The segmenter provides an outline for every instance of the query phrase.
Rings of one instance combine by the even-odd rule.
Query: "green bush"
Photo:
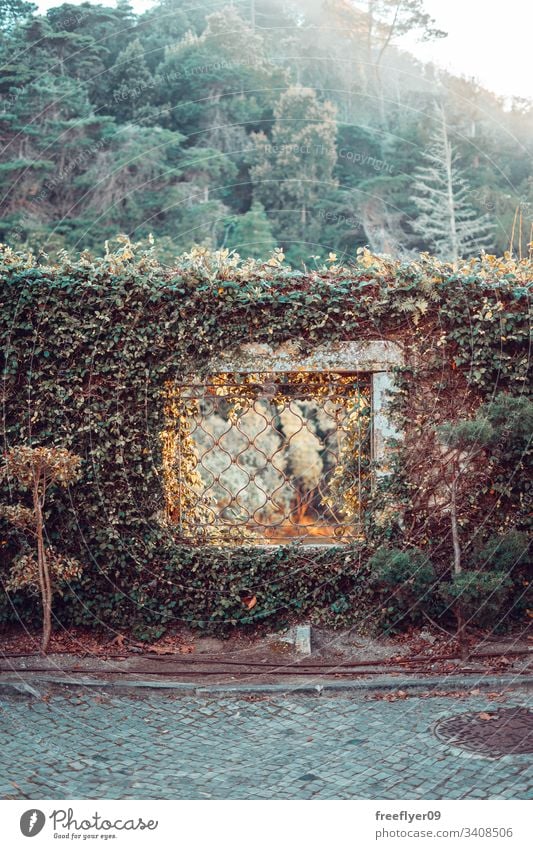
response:
[[[450,582],[443,582],[440,587],[439,592],[446,604],[451,605],[460,602],[470,624],[474,624],[488,628],[501,628],[512,608],[512,600],[513,583],[507,573],[501,570],[484,572],[477,571],[465,571],[458,575],[454,575]]]
[[[529,538],[526,533],[513,530],[505,534],[497,534],[490,537],[483,546],[474,551],[470,559],[471,564],[478,572],[486,572],[490,576],[505,576],[505,582],[500,590],[497,585],[499,578],[489,577],[483,580],[483,586],[488,587],[491,583],[495,584],[494,596],[489,599],[475,616],[474,621],[482,624],[487,627],[494,627],[498,630],[506,629],[525,615],[526,609],[532,605],[530,580],[531,572],[531,551]]]
[[[435,569],[425,554],[418,549],[391,549],[383,547],[377,550],[370,560],[370,583],[381,605],[381,619],[390,631],[400,624],[415,623],[421,619],[421,612],[432,608],[436,581]]]
[[[491,536],[484,545],[473,554],[472,561],[474,566],[484,568],[498,570],[508,574],[531,563],[529,538],[526,533],[511,530],[508,534]]]

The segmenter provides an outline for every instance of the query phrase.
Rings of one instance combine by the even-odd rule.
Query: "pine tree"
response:
[[[352,254],[358,246],[369,245],[373,251],[401,255],[413,241],[409,222],[416,208],[411,193],[429,202],[429,212],[420,209],[422,229],[416,245],[430,250],[445,235],[443,253],[450,255],[446,183],[435,187],[427,175],[417,175],[425,190],[413,189],[413,174],[420,161],[418,152],[426,143],[425,129],[413,109],[438,89],[438,74],[398,48],[404,35],[440,36],[422,0],[290,0],[244,0],[214,8],[213,0],[154,0],[155,5],[139,17],[126,0],[115,5],[70,1],[39,14],[27,0],[0,0],[0,193],[0,240],[52,252],[64,247],[98,248],[116,232],[154,233],[158,253],[169,262],[196,243],[212,247],[223,245],[264,257],[273,242],[284,247],[288,261],[297,264],[315,254]],[[511,110],[481,86],[446,75],[446,111],[450,138],[463,140],[458,151],[472,187],[468,207],[492,209],[497,232],[485,242],[491,253],[506,251],[513,231],[518,254],[529,239],[533,186],[527,154],[533,111],[528,103],[514,98]],[[473,234],[482,245],[481,222],[462,214],[457,182],[452,181],[458,234],[467,237],[458,252],[469,253]],[[445,157],[422,163],[439,174],[445,173]],[[252,207],[251,201],[261,202],[269,223]]]
[[[457,262],[459,258],[476,254],[491,241],[492,226],[488,215],[479,215],[470,202],[471,190],[465,175],[458,162],[458,157],[451,144],[444,110],[440,107],[437,111],[438,126],[424,155],[425,164],[416,170],[412,199],[419,213],[412,223],[413,230],[422,237],[428,248],[437,255],[452,262]]]
[[[171,128],[190,135],[192,143],[209,146],[226,152],[243,150],[247,145],[247,126],[270,116],[276,91],[284,84],[285,76],[266,59],[262,37],[250,29],[234,8],[229,6],[206,17],[204,31],[199,35],[189,31],[180,42],[166,47],[164,60],[157,69],[159,85],[157,102],[165,115],[164,123]]]
[[[433,499],[436,511],[440,508],[449,519],[453,552],[452,582],[441,589],[447,602],[452,602],[457,621],[457,637],[462,657],[467,657],[468,649],[465,629],[472,616],[466,621],[465,608],[474,601],[474,609],[483,607],[491,597],[504,587],[508,574],[493,570],[492,576],[478,584],[477,599],[475,585],[481,574],[466,568],[461,531],[469,496],[482,490],[482,486],[499,465],[519,470],[530,444],[533,421],[533,403],[526,397],[513,397],[505,393],[501,393],[478,409],[475,418],[445,422],[439,427],[433,467]],[[482,593],[485,586],[485,599]]]
[[[134,39],[118,56],[115,64],[108,73],[108,83],[110,94],[110,110],[115,117],[120,122],[133,121],[139,124],[147,124],[156,123],[158,111],[148,103],[154,91],[154,79],[145,61],[143,48],[139,39]]]
[[[0,28],[4,33],[8,32],[16,26],[20,21],[34,13],[37,7],[34,3],[23,0],[2,0],[0,7]]]
[[[235,250],[243,257],[266,258],[274,251],[276,244],[268,218],[261,203],[254,201],[249,211],[243,215],[234,216],[230,221],[226,245],[231,250]]]
[[[330,102],[320,102],[313,90],[299,86],[292,86],[283,93],[275,110],[275,120],[271,141],[262,132],[254,135],[256,158],[251,173],[255,196],[271,211],[275,213],[277,227],[275,233],[290,251],[292,245],[291,260],[304,259],[316,252],[317,244],[321,237],[321,221],[312,213],[321,197],[337,185],[332,172],[337,161],[335,107]]]

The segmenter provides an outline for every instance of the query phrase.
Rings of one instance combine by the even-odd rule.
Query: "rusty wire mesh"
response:
[[[368,374],[289,373],[217,374],[204,383],[175,384],[169,394],[173,403],[167,404],[167,419],[175,419],[167,427],[167,453],[171,452],[172,491],[168,511],[181,536],[223,542],[279,543],[296,539],[309,542],[322,543],[359,537],[371,456],[371,386]]]

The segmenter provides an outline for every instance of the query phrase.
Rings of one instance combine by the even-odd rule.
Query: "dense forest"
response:
[[[125,0],[112,7],[93,3],[59,5],[42,15],[25,0],[4,0],[0,9],[2,37],[0,83],[0,241],[54,255],[61,249],[101,251],[105,241],[122,232],[137,240],[153,234],[160,258],[167,263],[194,244],[236,250],[243,256],[265,257],[278,245],[295,265],[332,252],[341,257],[353,256],[358,246],[400,257],[426,250],[450,259],[479,252],[504,253],[513,237],[516,250],[527,251],[533,208],[533,105],[525,100],[504,101],[475,83],[422,63],[396,45],[407,32],[425,39],[446,37],[424,10],[423,0],[367,0],[358,4],[343,0],[160,0],[148,11],[137,15]]]

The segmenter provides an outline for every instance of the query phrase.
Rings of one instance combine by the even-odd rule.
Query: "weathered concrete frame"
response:
[[[328,371],[352,373],[358,372],[371,374],[372,419],[372,458],[377,464],[377,474],[387,474],[386,445],[388,439],[398,437],[398,433],[390,420],[387,409],[389,392],[394,390],[393,368],[402,364],[404,360],[402,348],[397,343],[385,340],[370,341],[356,341],[325,343],[314,348],[311,354],[302,355],[299,341],[292,341],[276,348],[266,344],[251,343],[240,346],[238,350],[225,351],[210,369],[210,373],[283,372],[291,371],[308,372],[321,372]]]

